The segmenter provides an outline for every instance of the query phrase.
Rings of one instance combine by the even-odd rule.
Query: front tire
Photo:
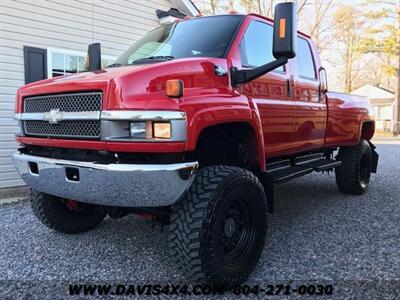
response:
[[[174,207],[169,228],[169,245],[174,262],[181,268],[187,277],[197,283],[220,284],[231,287],[246,280],[256,265],[264,247],[266,232],[267,210],[266,200],[263,188],[258,179],[250,172],[241,168],[224,166],[212,166],[199,170],[191,187],[182,200]]]
[[[43,193],[33,189],[31,189],[31,194],[30,199],[32,208],[34,213],[41,223],[52,229],[63,233],[72,234],[85,232],[95,228],[103,220],[105,216],[104,210],[97,206],[78,202],[73,200],[69,200]]]
[[[369,185],[372,166],[372,153],[371,148],[368,142],[362,139],[361,142],[357,145],[349,147],[344,147],[340,148],[337,159],[341,161],[342,165],[336,169],[336,181],[339,189],[342,193],[356,195],[360,195],[366,192]]]

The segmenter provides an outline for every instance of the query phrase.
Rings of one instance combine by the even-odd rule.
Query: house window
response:
[[[393,115],[392,106],[390,105],[377,105],[379,106],[375,106],[375,113],[376,119],[381,120],[391,120]]]
[[[47,53],[48,78],[83,72],[86,71],[87,54],[85,52],[81,52],[62,49],[56,49],[48,48]],[[107,66],[111,64],[115,61],[116,57],[110,56],[102,55],[102,68],[106,68]]]

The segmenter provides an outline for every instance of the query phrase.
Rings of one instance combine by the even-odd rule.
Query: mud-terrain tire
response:
[[[212,166],[199,170],[189,190],[181,201],[174,206],[169,225],[169,245],[172,257],[187,278],[195,283],[202,283],[223,285],[228,288],[241,283],[246,280],[255,267],[263,250],[266,236],[267,206],[263,186],[252,173],[242,168],[227,166]]]
[[[95,228],[104,218],[105,216],[104,210],[94,205],[86,204],[74,201],[75,202],[67,202],[73,200],[67,200],[32,189],[31,190],[30,198],[32,210],[41,223],[54,230],[68,234],[74,234],[88,231]]]
[[[369,185],[372,166],[372,153],[371,148],[368,142],[362,139],[359,144],[354,146],[340,148],[337,159],[341,161],[342,165],[336,168],[336,180],[338,188],[342,193],[356,195],[360,195],[366,192]]]

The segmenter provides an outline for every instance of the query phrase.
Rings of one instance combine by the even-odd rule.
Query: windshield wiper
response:
[[[150,57],[146,57],[135,60],[130,63],[132,64],[136,64],[134,63],[141,62],[150,60],[171,60],[175,58],[174,56],[148,56]]]
[[[120,63],[114,63],[109,65],[108,64],[107,68],[114,67],[119,67],[123,65]]]

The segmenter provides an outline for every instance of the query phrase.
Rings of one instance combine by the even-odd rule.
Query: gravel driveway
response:
[[[377,145],[380,156],[379,174],[373,176],[369,192],[361,197],[343,195],[338,192],[333,175],[310,175],[276,187],[276,213],[269,218],[269,231],[266,245],[261,261],[250,279],[248,284],[289,283],[291,279],[296,283],[329,282],[334,285],[337,298],[379,298],[393,299],[400,294],[400,145]],[[51,231],[40,224],[32,214],[28,201],[0,206],[0,298],[43,298],[44,293],[50,298],[59,298],[66,295],[65,283],[80,282],[100,283],[105,282],[151,283],[184,282],[183,278],[168,257],[167,234],[141,218],[130,216],[116,220],[106,219],[99,228],[89,233],[70,236]]]

